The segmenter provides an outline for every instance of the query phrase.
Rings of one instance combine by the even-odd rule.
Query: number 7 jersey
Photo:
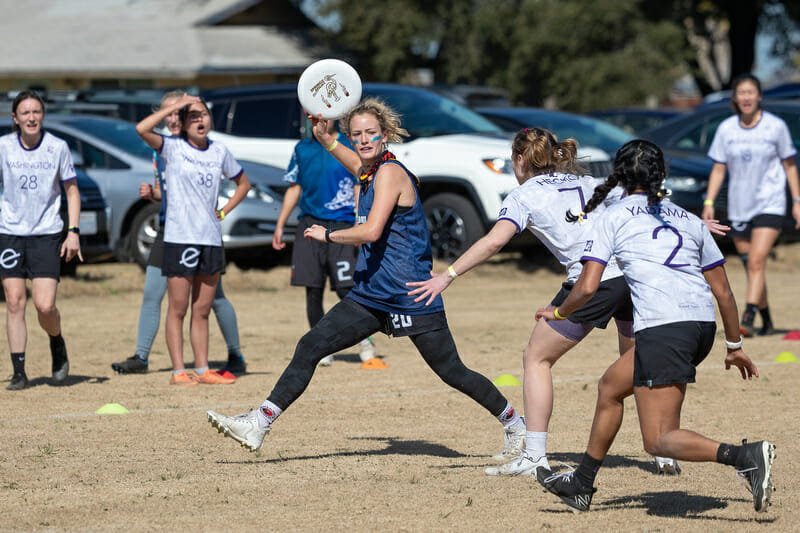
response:
[[[630,288],[634,307],[634,331],[665,324],[686,321],[715,322],[714,298],[702,272],[724,263],[725,259],[707,227],[699,218],[666,199],[655,206],[648,206],[646,194],[634,194],[608,207],[595,223],[585,244],[582,261],[594,261],[605,264],[614,256]]]

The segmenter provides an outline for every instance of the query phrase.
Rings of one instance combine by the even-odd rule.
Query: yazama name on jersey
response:
[[[655,215],[663,217],[688,218],[688,213],[684,210],[676,206],[672,206],[666,207],[659,204],[655,206],[639,206],[625,207],[626,210],[629,211],[632,216],[643,215]]]
[[[17,169],[40,170],[42,169],[47,170],[51,170],[56,168],[56,166],[53,162],[47,161],[6,161],[6,166],[10,169]]]

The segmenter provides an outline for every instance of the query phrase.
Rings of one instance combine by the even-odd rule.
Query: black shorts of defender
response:
[[[633,321],[633,307],[629,288],[623,277],[619,276],[601,282],[596,293],[589,301],[576,311],[570,314],[568,318],[572,322],[590,325],[604,330],[612,317],[616,320],[629,322]],[[557,307],[563,303],[572,290],[574,283],[564,282],[560,290],[551,302],[552,305]]]
[[[60,255],[60,248],[63,241],[61,232],[55,234],[28,236],[18,236],[6,234],[0,234],[0,278],[20,278],[24,279],[45,278],[51,278],[59,281],[61,260]]]
[[[354,285],[353,274],[358,254],[358,248],[352,245],[322,242],[303,238],[303,233],[305,229],[315,224],[334,230],[346,229],[352,227],[352,223],[337,221],[324,220],[309,216],[305,216],[299,221],[293,246],[292,260],[291,285],[318,288],[324,288],[326,279],[330,279],[330,289],[335,290],[345,288],[350,288]]]
[[[767,214],[760,214],[747,221],[731,221],[731,230],[728,234],[729,237],[747,239],[751,238],[752,230],[756,228],[763,228],[761,227],[772,228],[781,231],[785,217],[783,215]]]
[[[686,321],[657,326],[638,331],[635,335],[635,351],[633,385],[651,387],[662,385],[695,383],[696,368],[706,357],[713,346],[716,324],[711,322]]]
[[[167,277],[193,277],[199,275],[205,275],[209,276],[222,271],[224,264],[223,250],[221,246],[215,246],[169,243],[165,241],[163,251],[162,274]]]

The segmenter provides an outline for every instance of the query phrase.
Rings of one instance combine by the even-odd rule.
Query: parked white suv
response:
[[[510,162],[511,144],[507,133],[480,115],[429,90],[401,85],[365,83],[363,89],[363,97],[377,96],[401,114],[401,122],[411,135],[406,142],[389,147],[397,157],[420,178],[422,200],[429,226],[433,251],[438,258],[451,259],[461,254],[492,226],[505,196],[517,185]],[[215,123],[215,136],[223,142],[237,158],[257,161],[284,168],[288,165],[294,144],[306,135],[307,124],[296,95],[296,86],[291,84],[249,86],[209,91],[202,95],[210,104]],[[579,156],[592,173],[606,175],[610,157],[600,149],[581,149]]]

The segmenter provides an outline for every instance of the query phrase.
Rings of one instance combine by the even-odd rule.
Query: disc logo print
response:
[[[0,266],[5,269],[10,269],[15,267],[18,265],[21,254],[15,250],[10,248],[5,248],[0,254]]]
[[[199,262],[200,251],[196,248],[192,247],[187,247],[183,252],[178,263],[188,268],[194,268],[198,266]]]

